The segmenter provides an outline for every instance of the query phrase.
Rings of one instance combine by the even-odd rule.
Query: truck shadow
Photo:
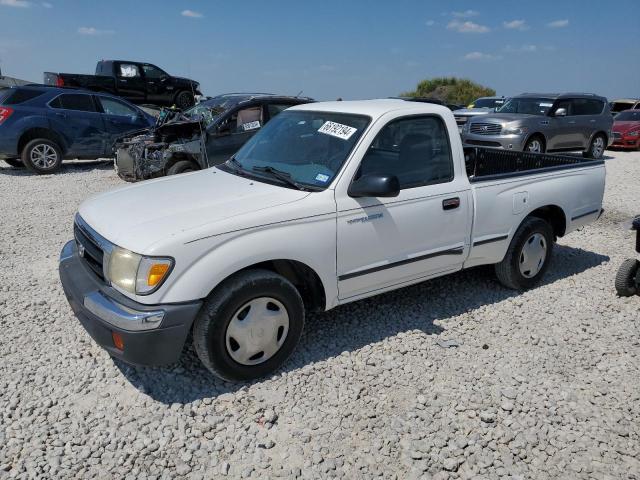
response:
[[[492,267],[478,267],[342,306],[325,313],[309,315],[299,346],[289,360],[275,375],[296,370],[312,363],[319,362],[378,342],[402,332],[419,330],[428,335],[438,336],[446,330],[434,324],[434,320],[443,321],[461,314],[471,312],[481,306],[495,304],[520,294],[503,287],[496,280]],[[205,398],[215,398],[222,394],[238,390],[250,384],[224,382],[211,375],[200,363],[189,342],[179,362],[169,367],[147,368],[131,366],[114,359],[115,364],[132,385],[164,404],[178,403],[182,404]],[[554,254],[553,262],[541,286],[578,274],[607,262],[609,257],[592,252],[567,246],[557,245]]]

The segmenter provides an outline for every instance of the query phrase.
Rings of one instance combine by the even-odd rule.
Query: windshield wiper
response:
[[[292,179],[290,174],[286,172],[273,168],[275,167],[267,166],[262,167],[256,166],[252,168],[252,170],[263,173],[266,173],[279,180],[299,190],[306,191],[312,190],[307,186],[305,186],[297,182]]]
[[[246,174],[246,170],[245,169],[240,162],[236,159],[234,154],[234,156],[230,157],[225,163],[225,165],[229,164],[231,165],[234,172],[240,175],[244,175]]]

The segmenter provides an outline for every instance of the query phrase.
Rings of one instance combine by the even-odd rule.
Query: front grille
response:
[[[470,128],[470,133],[481,135],[498,135],[501,133],[502,127],[500,124],[492,123],[487,123],[477,122],[475,123],[471,123]]]
[[[486,147],[490,147],[499,148],[503,146],[498,142],[491,141],[475,140],[465,140],[464,144],[473,145]]]
[[[78,223],[74,223],[74,235],[79,254],[88,267],[102,280],[104,280],[103,266],[104,254],[103,250],[95,239],[92,238],[90,234],[80,227]]]

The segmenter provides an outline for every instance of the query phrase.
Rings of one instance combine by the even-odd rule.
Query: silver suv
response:
[[[501,148],[511,150],[543,153],[548,152],[582,151],[585,156],[593,158],[601,158],[605,149],[613,139],[611,131],[613,121],[606,98],[591,94],[531,94],[527,93],[513,97],[493,113],[474,118],[467,122],[462,130],[462,140],[466,145]]]

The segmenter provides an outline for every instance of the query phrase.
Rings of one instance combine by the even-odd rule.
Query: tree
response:
[[[402,93],[401,96],[431,97],[449,103],[467,105],[477,98],[484,96],[495,96],[495,90],[475,83],[468,79],[462,79],[454,77],[436,77],[438,78],[426,79],[419,82],[415,91]]]

